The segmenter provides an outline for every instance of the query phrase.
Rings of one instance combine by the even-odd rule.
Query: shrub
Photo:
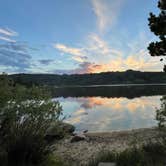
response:
[[[34,86],[28,89],[23,86],[19,85],[15,85],[12,81],[8,79],[6,75],[2,75],[0,79],[0,132],[0,161],[1,165],[27,165],[40,164],[45,162],[53,150],[52,146],[45,138],[48,128],[54,123],[59,123],[59,118],[62,113],[62,108],[58,101],[52,101],[48,93],[44,89]]]
[[[156,119],[158,122],[158,126],[160,129],[164,129],[166,126],[166,96],[163,96],[161,99],[161,105],[160,109],[157,109],[156,118]]]

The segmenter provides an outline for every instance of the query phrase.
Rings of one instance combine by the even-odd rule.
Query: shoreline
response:
[[[154,130],[158,130],[158,127],[156,126],[151,126],[153,127],[139,128],[132,129],[118,130],[107,131],[101,132],[88,132],[84,134],[90,137],[93,136],[91,137],[95,136],[99,136],[104,137],[116,135],[126,134],[130,134],[134,132],[135,133],[139,133],[145,131]]]
[[[64,86],[54,86],[54,88],[82,88],[80,87],[85,88],[83,87],[87,88],[85,87],[89,88],[88,87],[90,88],[97,87],[121,87],[136,86],[166,86],[166,83],[151,83],[147,84],[149,83],[145,84],[140,84],[142,83],[138,84],[139,83],[135,84],[129,84],[125,83],[127,84],[123,83],[125,84],[108,84],[94,85],[96,84],[92,85],[78,85]]]
[[[86,166],[90,159],[94,158],[99,152],[104,151],[114,151],[119,152],[131,147],[135,144],[140,146],[151,140],[151,141],[155,141],[160,138],[160,132],[157,127],[154,127],[150,128],[143,128],[124,131],[103,132],[99,133],[86,133],[85,135],[88,139],[88,141],[86,140],[70,143],[71,137],[66,138],[60,141],[56,144],[57,150],[56,148],[55,154],[56,154],[63,158],[70,163],[73,163],[70,165],[75,166]]]

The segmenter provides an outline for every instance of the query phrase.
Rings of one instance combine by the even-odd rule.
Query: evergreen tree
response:
[[[158,6],[161,11],[159,15],[157,16],[152,13],[150,13],[149,22],[149,26],[151,30],[155,35],[159,37],[160,40],[155,42],[150,43],[149,47],[148,48],[151,55],[152,56],[166,56],[166,0],[161,0],[158,2]],[[166,72],[166,64],[164,67],[164,71]],[[163,59],[160,60],[163,61]]]

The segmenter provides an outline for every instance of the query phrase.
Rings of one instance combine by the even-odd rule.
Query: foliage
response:
[[[2,75],[0,79],[0,95],[1,93],[0,100],[0,163],[6,165],[27,165],[40,164],[47,159],[47,156],[53,151],[51,144],[49,144],[45,138],[48,129],[52,124],[59,123],[59,117],[62,113],[62,109],[58,101],[53,102],[50,98],[48,93],[44,89],[34,86],[30,88],[26,88],[20,85],[16,85],[12,80],[8,79],[7,75]]]
[[[149,47],[148,48],[151,55],[152,56],[166,56],[166,1],[164,0],[160,0],[158,3],[158,7],[159,7],[161,11],[159,15],[157,16],[152,13],[150,13],[150,16],[148,20],[149,20],[149,26],[151,30],[155,35],[159,37],[160,41],[150,43]],[[166,71],[166,65],[164,68],[164,71]],[[161,61],[163,60],[162,58]]]
[[[165,128],[166,126],[166,96],[163,96],[161,100],[161,108],[159,109],[157,109],[156,113],[157,111],[156,115],[156,119],[158,122],[159,129],[160,128]]]
[[[52,154],[48,156],[45,162],[40,165],[41,166],[70,166],[70,165],[63,161],[63,159],[54,155],[55,154]]]

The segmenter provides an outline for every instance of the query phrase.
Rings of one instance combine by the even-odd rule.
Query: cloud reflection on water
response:
[[[136,128],[141,128],[150,127],[156,125],[155,117],[156,113],[156,107],[160,107],[160,100],[161,96],[153,96],[151,97],[143,97],[131,99],[123,98],[116,98],[94,97],[90,97],[84,98],[86,97],[74,98],[58,98],[62,105],[64,110],[64,115],[71,115],[65,121],[74,125],[75,125],[77,130],[79,131],[87,129],[92,132],[99,132],[115,130],[124,130]]]

